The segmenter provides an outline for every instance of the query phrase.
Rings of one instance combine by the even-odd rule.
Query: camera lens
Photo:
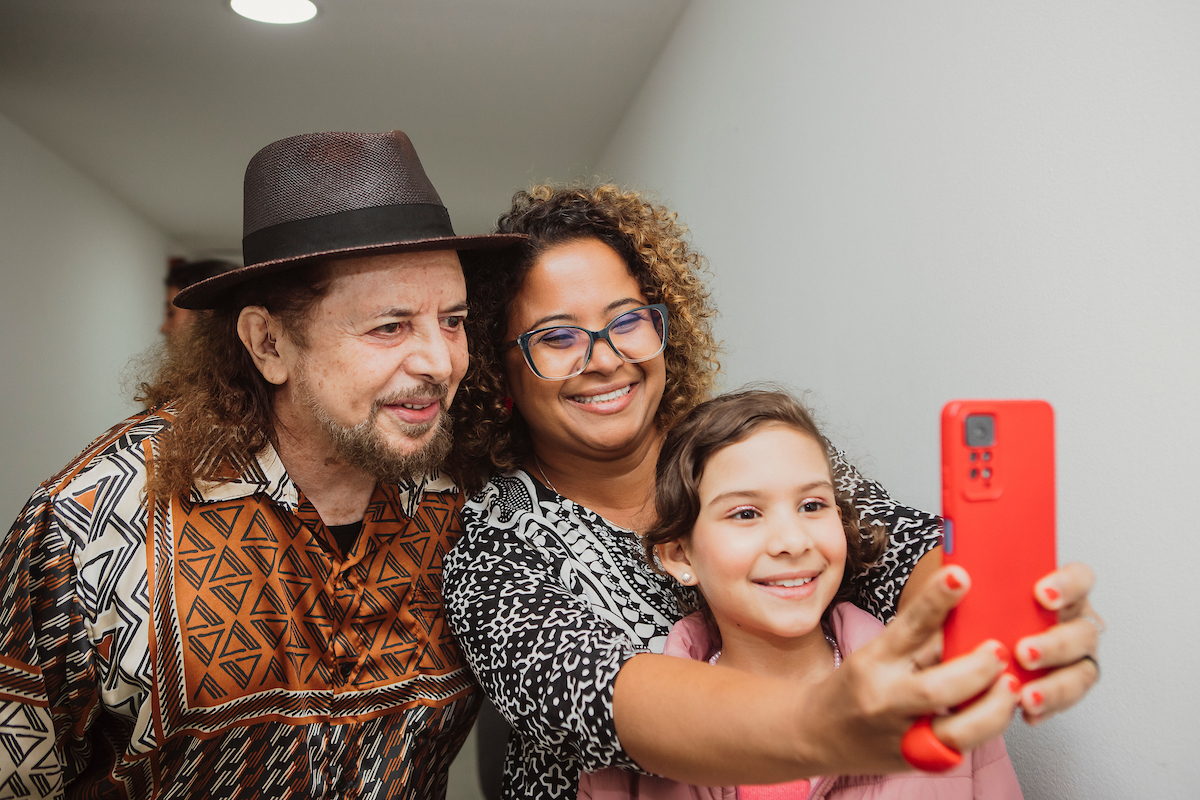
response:
[[[991,447],[994,443],[994,418],[990,415],[968,415],[965,421],[965,437],[968,447]]]

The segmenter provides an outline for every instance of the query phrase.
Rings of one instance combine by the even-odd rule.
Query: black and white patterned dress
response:
[[[508,798],[575,798],[580,773],[613,766],[637,769],[616,738],[612,699],[616,675],[624,662],[638,652],[661,652],[670,627],[682,616],[675,581],[648,568],[636,532],[619,527],[541,484],[522,470],[493,478],[463,509],[466,532],[446,560],[444,593],[448,622],[487,696],[514,727],[506,758],[504,792]],[[890,534],[888,550],[881,562],[858,578],[856,604],[887,621],[893,616],[900,589],[920,556],[939,543],[940,527],[937,517],[897,505],[881,486],[862,477],[839,451],[832,457],[837,487],[853,496],[863,518],[885,524]]]

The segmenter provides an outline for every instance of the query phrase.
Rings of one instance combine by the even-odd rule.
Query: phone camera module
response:
[[[994,417],[990,415],[967,415],[965,422],[965,434],[966,442],[969,447],[991,447],[994,443],[995,438],[994,423]]]

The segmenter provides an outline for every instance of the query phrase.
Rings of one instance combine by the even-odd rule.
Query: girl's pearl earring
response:
[[[688,572],[684,572],[680,577],[681,583],[687,583],[691,580],[692,576]]]

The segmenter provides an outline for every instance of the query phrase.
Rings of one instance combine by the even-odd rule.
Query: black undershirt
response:
[[[357,538],[361,531],[363,526],[363,519],[353,523],[343,525],[327,526],[333,535],[341,553],[345,557],[353,548]]]

